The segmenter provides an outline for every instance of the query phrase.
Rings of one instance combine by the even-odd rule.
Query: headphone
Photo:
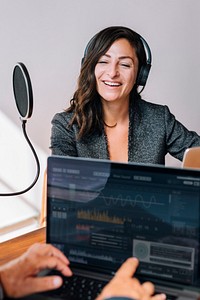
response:
[[[151,67],[151,63],[152,59],[151,51],[149,46],[145,39],[141,36],[140,35],[140,39],[143,45],[146,55],[146,63],[142,65],[138,73],[136,83],[137,85],[142,86],[144,87],[146,84]]]
[[[137,76],[136,84],[139,86],[145,87],[148,77],[151,67],[152,57],[150,48],[148,44],[145,39],[141,36],[139,35],[140,40],[142,43],[146,56],[146,63],[141,66]],[[94,35],[90,40],[86,46],[85,50],[84,51],[84,55],[81,61],[81,66],[83,63],[88,53],[88,50],[93,43],[96,37],[96,35]]]

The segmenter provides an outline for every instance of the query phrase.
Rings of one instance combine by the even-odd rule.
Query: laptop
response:
[[[182,164],[182,167],[193,168],[200,169],[200,147],[191,147],[193,148],[188,148],[184,153]]]
[[[70,261],[70,266],[74,274],[64,285],[69,290],[73,278],[80,275],[90,282],[97,280],[101,281],[100,290],[110,280],[120,266],[128,257],[137,256],[140,262],[136,275],[140,281],[150,280],[155,284],[156,292],[163,292],[169,295],[167,299],[198,299],[200,295],[200,258],[199,254],[200,246],[200,171],[196,170],[167,167],[156,165],[130,164],[101,160],[71,157],[49,156],[47,166],[47,243],[51,243],[63,251]],[[95,299],[95,295],[87,294],[85,284],[79,284],[75,289],[79,294],[75,296],[67,295],[64,287],[52,292],[32,296],[25,299]]]

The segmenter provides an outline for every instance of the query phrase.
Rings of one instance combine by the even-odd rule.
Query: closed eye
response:
[[[99,64],[105,64],[109,62],[106,61],[98,61]]]
[[[121,62],[121,66],[128,68],[130,68],[130,64],[122,63]]]

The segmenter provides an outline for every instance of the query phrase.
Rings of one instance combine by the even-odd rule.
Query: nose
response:
[[[119,74],[118,65],[115,63],[110,63],[108,66],[107,74],[108,74],[110,78],[114,78],[118,76]]]

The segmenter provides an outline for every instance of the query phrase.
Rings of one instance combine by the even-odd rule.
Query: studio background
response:
[[[27,186],[33,181],[36,171],[36,166],[32,153],[23,136],[18,112],[15,105],[12,86],[12,73],[16,62],[24,62],[30,74],[33,89],[34,103],[33,115],[27,123],[27,132],[38,154],[41,165],[41,174],[37,183],[31,191],[19,197],[0,197],[0,235],[11,232],[14,228],[21,228],[25,222],[38,216],[41,206],[41,199],[43,175],[46,165],[46,159],[49,154],[51,120],[54,114],[61,111],[67,107],[75,89],[85,47],[90,38],[98,31],[108,26],[115,25],[121,25],[129,27],[141,34],[147,40],[152,52],[152,67],[146,87],[142,94],[143,99],[153,102],[168,105],[171,111],[188,129],[195,130],[200,134],[200,103],[199,99],[200,91],[200,62],[199,58],[200,50],[199,30],[200,26],[200,0],[84,0],[0,0],[0,143],[0,192],[20,190]],[[180,162],[167,156],[166,164],[172,166],[180,166]]]

